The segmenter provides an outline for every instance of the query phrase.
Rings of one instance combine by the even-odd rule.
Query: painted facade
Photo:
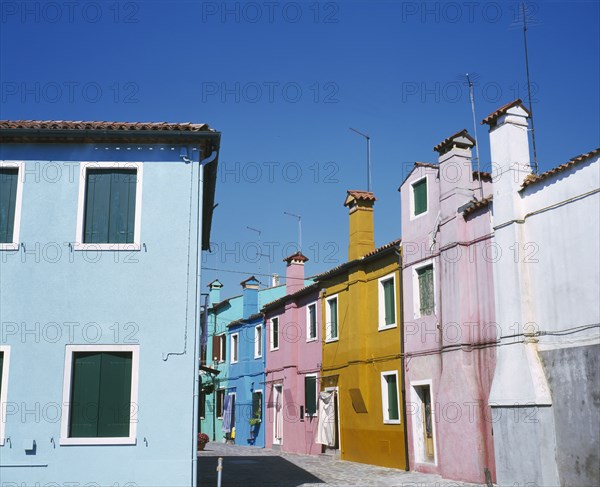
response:
[[[441,142],[435,149],[439,154],[439,164],[417,163],[401,186],[403,270],[403,299],[408,448],[411,470],[440,474],[445,478],[477,483],[485,483],[485,472],[488,468],[493,481],[495,472],[491,414],[488,402],[495,361],[495,343],[496,335],[493,279],[491,258],[492,244],[491,210],[488,203],[492,191],[491,175],[473,171],[470,152],[475,142],[464,129]]]
[[[349,191],[344,205],[349,208],[349,226],[350,230],[348,262],[315,277],[321,290],[323,349],[321,391],[332,395],[335,407],[334,435],[328,445],[329,449],[340,449],[340,459],[403,469],[407,468],[403,388],[401,303],[399,266],[400,260],[400,241],[394,241],[376,250],[374,242],[373,207],[375,198],[371,192]]]
[[[283,451],[302,454],[320,454],[323,448],[316,440],[318,422],[317,407],[317,394],[320,387],[320,369],[322,353],[321,314],[321,305],[318,283],[305,286],[304,265],[308,259],[299,252],[286,259],[286,292],[285,296],[264,306],[266,329],[266,380],[265,384],[267,413],[265,428],[266,436],[265,441],[267,448],[278,448]]]
[[[491,156],[498,173],[493,184],[494,243],[504,256],[494,262],[495,302],[500,341],[489,403],[494,413],[494,437],[498,483],[503,486],[515,483],[541,485],[598,485],[600,481],[598,466],[600,446],[598,427],[600,420],[598,364],[600,347],[599,261],[600,255],[598,210],[600,206],[599,149],[582,155],[543,174],[533,174],[528,139],[528,113],[519,99],[488,116],[483,122],[489,126]]]
[[[203,125],[54,122],[0,122],[1,221],[2,225],[0,299],[2,326],[0,348],[1,370],[0,477],[5,485],[94,485],[183,486],[196,485],[195,390],[197,386],[199,323],[198,319],[200,251],[208,248],[220,135]]]

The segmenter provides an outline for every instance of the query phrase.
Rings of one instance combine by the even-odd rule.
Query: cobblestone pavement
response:
[[[436,475],[424,474],[338,460],[328,456],[312,456],[293,454],[258,448],[217,443],[208,443],[203,451],[199,453],[198,465],[199,477],[198,487],[215,487],[217,483],[216,465],[218,457],[223,457],[223,487],[369,487],[373,486],[390,487],[481,487],[477,485],[445,480]]]

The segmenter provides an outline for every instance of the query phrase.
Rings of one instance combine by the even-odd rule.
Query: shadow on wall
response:
[[[322,480],[297,466],[280,457],[274,456],[223,456],[222,487],[295,487],[305,484],[323,484]],[[199,456],[198,461],[198,487],[214,487],[217,483],[217,467],[218,457],[214,456],[206,457]]]

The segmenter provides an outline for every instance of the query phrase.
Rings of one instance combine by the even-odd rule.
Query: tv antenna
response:
[[[302,229],[301,216],[285,211],[283,213],[289,216],[296,218],[298,221],[298,249],[301,253],[302,249]]]
[[[371,174],[370,151],[370,136],[355,129],[351,127],[349,129],[365,138],[367,142],[367,188],[368,192],[371,192]]]
[[[258,229],[248,226],[246,226],[247,229],[254,232],[258,234],[259,252],[257,253],[258,259],[258,274],[260,277],[261,273],[261,257],[267,255],[262,253],[261,254],[262,250],[261,237],[262,231]],[[270,270],[270,254],[269,256],[269,272]]]

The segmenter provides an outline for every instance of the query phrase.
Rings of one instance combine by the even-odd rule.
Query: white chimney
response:
[[[280,278],[279,274],[275,273],[273,273],[271,277],[271,287],[276,287],[280,285]]]

